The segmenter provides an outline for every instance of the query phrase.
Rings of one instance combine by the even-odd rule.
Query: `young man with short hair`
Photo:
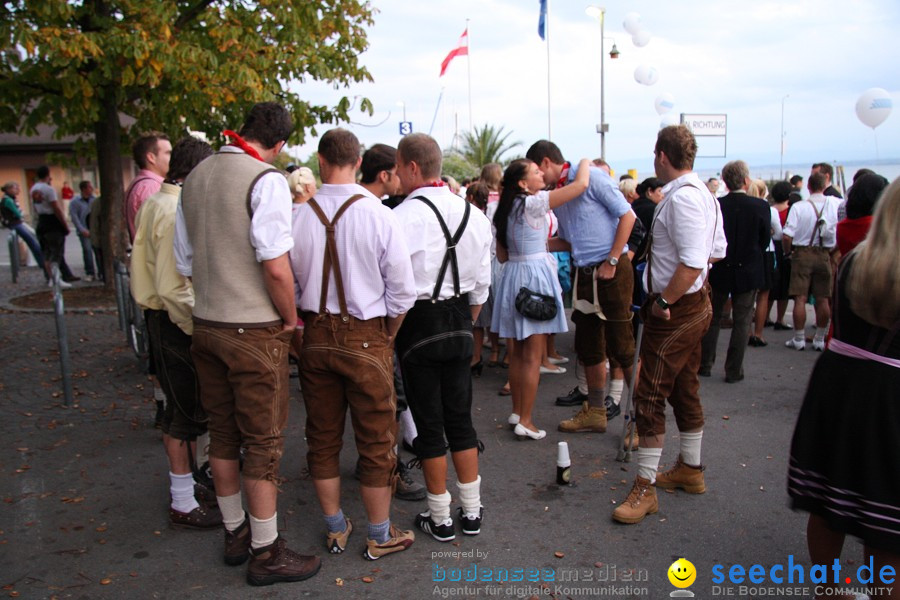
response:
[[[209,418],[209,458],[225,529],[224,559],[227,565],[239,565],[250,559],[246,580],[253,586],[304,580],[316,574],[322,564],[319,557],[296,554],[278,534],[277,501],[280,462],[289,406],[288,349],[297,324],[293,280],[288,253],[293,246],[291,235],[291,193],[283,173],[270,166],[281,151],[294,127],[287,109],[277,103],[267,102],[252,106],[239,133],[224,131],[233,142],[199,164],[185,180],[176,218],[175,249],[177,270],[192,279],[195,296],[193,315],[194,329],[191,351],[200,384],[202,404]],[[248,512],[244,511],[242,491],[247,494]]]
[[[414,534],[392,525],[390,518],[391,497],[396,475],[396,406],[393,382],[393,340],[416,296],[409,253],[394,213],[355,180],[360,163],[360,145],[355,135],[343,129],[331,129],[321,139],[317,148],[322,185],[315,197],[299,207],[293,226],[294,248],[291,253],[291,265],[297,285],[296,307],[305,322],[299,371],[307,413],[308,466],[327,527],[326,547],[333,554],[345,552],[353,527],[341,508],[340,452],[348,407],[356,439],[360,492],[368,519],[365,559],[372,560],[409,548],[415,540]]]
[[[652,226],[648,260],[644,275],[644,285],[648,295],[641,312],[644,328],[640,352],[641,368],[634,394],[636,421],[640,442],[637,453],[638,471],[630,493],[613,512],[613,520],[632,525],[658,510],[657,488],[681,488],[690,493],[702,493],[706,490],[700,456],[704,419],[699,393],[698,370],[701,358],[701,340],[710,324],[712,310],[704,284],[710,265],[725,256],[726,244],[719,204],[692,169],[697,148],[694,136],[685,125],[664,127],[659,133],[654,152],[656,176],[664,182],[664,198],[658,205]],[[667,401],[672,407],[679,431],[680,453],[674,467],[663,473],[657,473],[665,437]]]
[[[412,257],[416,301],[398,335],[397,346],[406,393],[418,433],[413,445],[425,475],[428,509],[415,518],[416,525],[438,541],[447,542],[455,538],[455,529],[450,511],[451,496],[446,486],[448,446],[456,472],[460,506],[459,519],[463,534],[476,535],[480,532],[483,513],[478,455],[480,444],[471,419],[472,390],[471,361],[473,353],[473,324],[488,296],[491,279],[490,248],[492,237],[490,223],[484,214],[456,195],[441,180],[442,154],[436,140],[424,134],[411,134],[402,139],[398,148],[398,172],[406,198],[395,210]]]

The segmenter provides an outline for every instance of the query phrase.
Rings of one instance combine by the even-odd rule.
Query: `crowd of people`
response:
[[[601,433],[623,409],[624,390],[631,389],[638,470],[630,491],[611,518],[631,525],[658,511],[657,488],[705,493],[702,447],[704,420],[699,377],[711,375],[720,328],[732,327],[724,370],[727,383],[743,381],[745,348],[767,346],[763,331],[775,306],[775,329],[794,329],[788,348],[806,349],[806,303],[813,303],[817,320],[811,348],[824,351],[811,380],[792,446],[789,491],[797,508],[810,511],[810,551],[814,561],[839,555],[844,533],[860,536],[882,564],[898,564],[900,508],[890,474],[897,465],[891,442],[900,422],[896,406],[900,276],[892,259],[900,226],[900,188],[874,173],[859,172],[844,204],[831,183],[831,166],[814,164],[804,196],[796,179],[767,185],[751,179],[747,163],[731,160],[721,171],[728,192],[718,197],[718,179],[701,180],[693,170],[697,141],[684,125],[661,128],[654,149],[655,178],[614,180],[605,160],[569,162],[555,143],[541,139],[504,168],[492,163],[456,192],[442,174],[442,149],[425,134],[407,134],[395,148],[379,143],[364,152],[352,132],[332,128],[318,144],[320,186],[309,168],[295,168],[286,174],[271,166],[294,128],[289,112],[277,103],[254,105],[239,131],[224,131],[229,142],[217,151],[194,137],[171,142],[160,133],[137,139],[133,151],[141,171],[126,192],[124,216],[132,244],[131,285],[134,298],[146,311],[163,443],[169,466],[170,522],[177,526],[200,529],[224,528],[224,563],[248,566],[247,581],[254,586],[302,580],[317,574],[322,559],[292,551],[278,532],[277,496],[289,394],[289,359],[296,359],[306,412],[307,464],[325,524],[324,543],[329,554],[347,551],[355,524],[342,510],[340,459],[348,410],[356,443],[359,492],[366,512],[364,556],[371,561],[410,548],[416,535],[391,521],[392,498],[426,501],[413,526],[439,542],[480,534],[485,509],[481,501],[480,442],[472,420],[472,386],[483,370],[483,343],[489,341],[488,365],[508,367],[509,426],[520,441],[541,441],[536,404],[540,374],[565,371],[552,338],[573,323],[577,387],[556,402],[579,410],[556,426],[563,433]],[[47,264],[58,261],[63,219],[56,199],[46,198],[37,233]],[[678,456],[670,470],[658,472],[665,440],[667,403],[679,430]],[[871,431],[862,470],[846,450],[855,431]],[[195,444],[207,433],[211,479],[198,475]],[[398,456],[401,444],[412,452],[425,477],[419,486]],[[72,221],[82,239],[91,240],[85,207],[73,201]],[[863,381],[868,409],[859,411],[845,401]],[[457,512],[451,513],[450,461],[456,476]],[[793,324],[783,323],[788,297],[794,300]],[[635,357],[638,318],[643,326],[638,362]],[[19,192],[7,185],[3,207]],[[832,309],[833,274],[837,268],[837,295]],[[855,512],[838,511],[850,501]]]

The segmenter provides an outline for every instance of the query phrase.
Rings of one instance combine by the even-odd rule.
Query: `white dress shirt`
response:
[[[269,172],[258,179],[251,192],[251,209],[252,213],[250,237],[258,262],[275,259],[289,251],[294,246],[290,227],[292,198],[286,179],[281,172]],[[192,276],[193,247],[188,236],[180,198],[177,210],[174,242],[177,272],[188,277]],[[224,146],[219,152],[230,152],[241,153],[244,151],[232,146]]]
[[[415,288],[412,269],[404,235],[392,211],[362,186],[355,184],[323,184],[314,197],[329,222],[348,198],[357,194],[365,196],[347,209],[335,225],[335,236],[348,312],[357,319],[366,320],[378,317],[395,317],[408,311],[415,302]],[[297,208],[293,226],[294,247],[290,256],[295,279],[296,305],[303,311],[319,313],[320,307],[326,239],[326,229],[307,202]],[[326,311],[340,315],[340,307],[333,269],[329,277]]]
[[[707,276],[710,258],[724,258],[727,246],[720,205],[696,174],[688,173],[668,183],[663,189],[664,198],[656,208],[651,228],[652,244],[648,267],[643,276],[645,289],[650,293],[660,293],[666,288],[679,264],[702,271],[686,293],[692,293],[700,290]],[[652,265],[652,290],[646,283]]]
[[[454,194],[446,187],[427,187],[414,190],[394,211],[405,234],[410,253],[415,280],[417,300],[431,299],[443,259],[447,251],[447,243],[437,218],[432,209],[423,202],[413,199],[417,196],[425,196],[434,204],[443,217],[451,236],[455,234],[462,220],[466,202]],[[459,273],[460,292],[469,294],[469,305],[481,305],[487,300],[491,281],[491,259],[490,248],[492,239],[491,224],[485,215],[473,207],[465,230],[456,247]],[[454,289],[451,264],[448,265],[438,299],[443,300],[453,297]]]
[[[819,234],[814,232],[818,218],[815,212],[819,211],[826,224],[821,228],[821,236],[822,246],[830,249],[836,246],[836,225],[838,220],[837,211],[841,199],[817,193],[810,195],[809,200],[797,202],[791,206],[782,234],[792,237],[792,246],[819,246]]]

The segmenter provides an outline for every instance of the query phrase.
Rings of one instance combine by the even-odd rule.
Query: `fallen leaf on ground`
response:
[[[728,420],[731,418],[727,415],[723,415],[722,418],[724,420]]]
[[[113,581],[109,578],[102,578],[99,583],[102,585],[108,585]]]
[[[372,583],[374,580],[374,578],[367,576],[366,576],[361,579],[363,583]]]
[[[560,551],[557,551],[553,553],[556,558],[562,558],[566,555],[564,553]]]

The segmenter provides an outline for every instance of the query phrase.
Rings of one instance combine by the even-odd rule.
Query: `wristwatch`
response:
[[[656,304],[663,310],[667,310],[670,306],[670,305],[661,295],[659,296],[658,296],[656,300]]]
[[[618,264],[619,260],[617,257],[611,256],[606,259],[606,260],[610,265],[614,267]]]

